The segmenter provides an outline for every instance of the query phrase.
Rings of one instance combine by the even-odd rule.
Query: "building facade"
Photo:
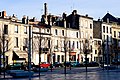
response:
[[[20,59],[24,61],[26,60],[27,62],[28,58],[28,48],[27,50],[28,44],[28,39],[29,31],[28,33],[29,26],[28,24],[24,24],[23,22],[18,20],[14,15],[12,17],[8,16],[5,15],[6,13],[6,11],[3,11],[4,15],[2,15],[0,18],[0,41],[1,45],[0,43],[1,53],[3,57],[4,55],[6,62],[6,64],[9,64],[20,60]],[[14,57],[14,54],[18,56]]]

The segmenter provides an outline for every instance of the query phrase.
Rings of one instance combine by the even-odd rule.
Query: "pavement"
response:
[[[115,80],[120,80],[120,75],[119,77],[120,73],[120,69],[110,70],[102,70],[101,68],[97,67],[88,67],[87,69],[87,73],[85,67],[73,68],[72,66],[71,70],[68,68],[67,67],[66,74],[64,72],[64,68],[57,68],[52,70],[52,73],[50,69],[48,72],[41,72],[39,77],[39,73],[35,73],[31,78],[26,77],[22,78],[14,78],[11,76],[7,74],[5,75],[5,79],[4,78],[3,74],[1,75],[0,76],[0,80]]]

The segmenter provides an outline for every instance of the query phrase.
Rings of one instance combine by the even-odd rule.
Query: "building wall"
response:
[[[112,24],[112,47],[111,45],[112,51],[112,60],[118,60],[116,59],[120,60],[120,25],[114,24]]]
[[[11,61],[12,57],[11,59],[12,55],[9,57],[8,55],[12,54],[11,50],[12,51],[24,51],[23,48],[24,44],[24,40],[23,42],[24,38],[28,38],[28,25],[23,24],[15,22],[10,21],[12,20],[0,19],[0,27],[1,41],[2,39],[2,35],[3,37],[2,33],[3,35],[4,25],[7,25],[8,27],[8,34],[4,34],[5,38],[5,49],[4,47],[6,56],[8,56],[8,63],[12,63],[12,59]],[[27,34],[24,34],[24,26],[27,26]],[[18,39],[18,46],[15,46],[16,42],[15,38],[17,37]],[[18,33],[15,32],[15,28],[16,24],[18,27]],[[27,56],[24,58],[26,58],[27,61]],[[17,53],[18,55],[20,54],[18,53]],[[8,45],[7,43],[8,40]],[[3,42],[2,40],[1,42]],[[26,50],[25,52],[27,52]],[[27,55],[27,53],[25,54]],[[1,44],[2,46],[2,43]]]
[[[81,46],[81,51],[82,49],[81,53],[82,51],[81,56],[82,58],[83,56],[84,60],[82,61],[85,61],[85,56],[84,50],[85,48],[84,49],[85,45],[85,40],[88,40],[89,47],[88,48],[90,49],[93,43],[92,44],[93,34],[93,19],[88,17],[89,16],[81,16],[79,20],[80,26],[80,30],[79,28],[80,32],[79,30],[80,34]],[[89,55],[88,53],[87,57],[87,59],[88,57],[90,62],[93,55],[92,52],[89,52]]]

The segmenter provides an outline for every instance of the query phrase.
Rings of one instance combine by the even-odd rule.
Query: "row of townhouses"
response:
[[[35,63],[35,64],[39,64],[39,60],[41,62],[48,62],[52,63],[55,62],[59,62],[61,63],[65,61],[76,61],[83,62],[86,60],[90,62],[93,61],[99,62],[99,63],[103,61],[106,63],[110,63],[114,60],[119,60],[120,58],[119,50],[120,44],[120,18],[117,18],[108,13],[101,19],[95,20],[93,20],[93,18],[88,16],[88,14],[84,15],[78,15],[77,10],[73,10],[73,12],[69,15],[65,14],[64,12],[62,16],[57,16],[49,14],[48,15],[47,9],[47,5],[45,2],[44,6],[45,8],[44,13],[42,16],[41,21],[37,21],[34,16],[33,19],[29,19],[29,17],[23,16],[22,20],[18,20],[18,19],[13,13],[13,16],[7,16],[5,11],[0,12],[0,59],[3,64],[4,61],[7,65],[8,64],[19,61],[28,61],[28,55],[30,51],[30,53],[31,61]]]

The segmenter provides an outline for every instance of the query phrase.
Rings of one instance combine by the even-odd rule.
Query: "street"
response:
[[[72,66],[71,71],[68,67],[67,69],[67,73],[65,76],[64,72],[64,68],[56,68],[52,70],[52,73],[50,69],[48,72],[41,72],[40,76],[39,78],[39,73],[35,73],[33,77],[32,76],[31,80],[120,80],[120,75],[119,77],[120,73],[120,69],[112,70],[108,70],[110,71],[104,70],[104,71],[97,67],[88,67],[88,72],[84,72],[86,71],[85,68],[86,67],[73,68]],[[3,75],[1,75],[0,78],[0,80],[29,80],[29,78],[12,78],[11,76],[7,75],[6,74],[6,79],[3,79]]]

